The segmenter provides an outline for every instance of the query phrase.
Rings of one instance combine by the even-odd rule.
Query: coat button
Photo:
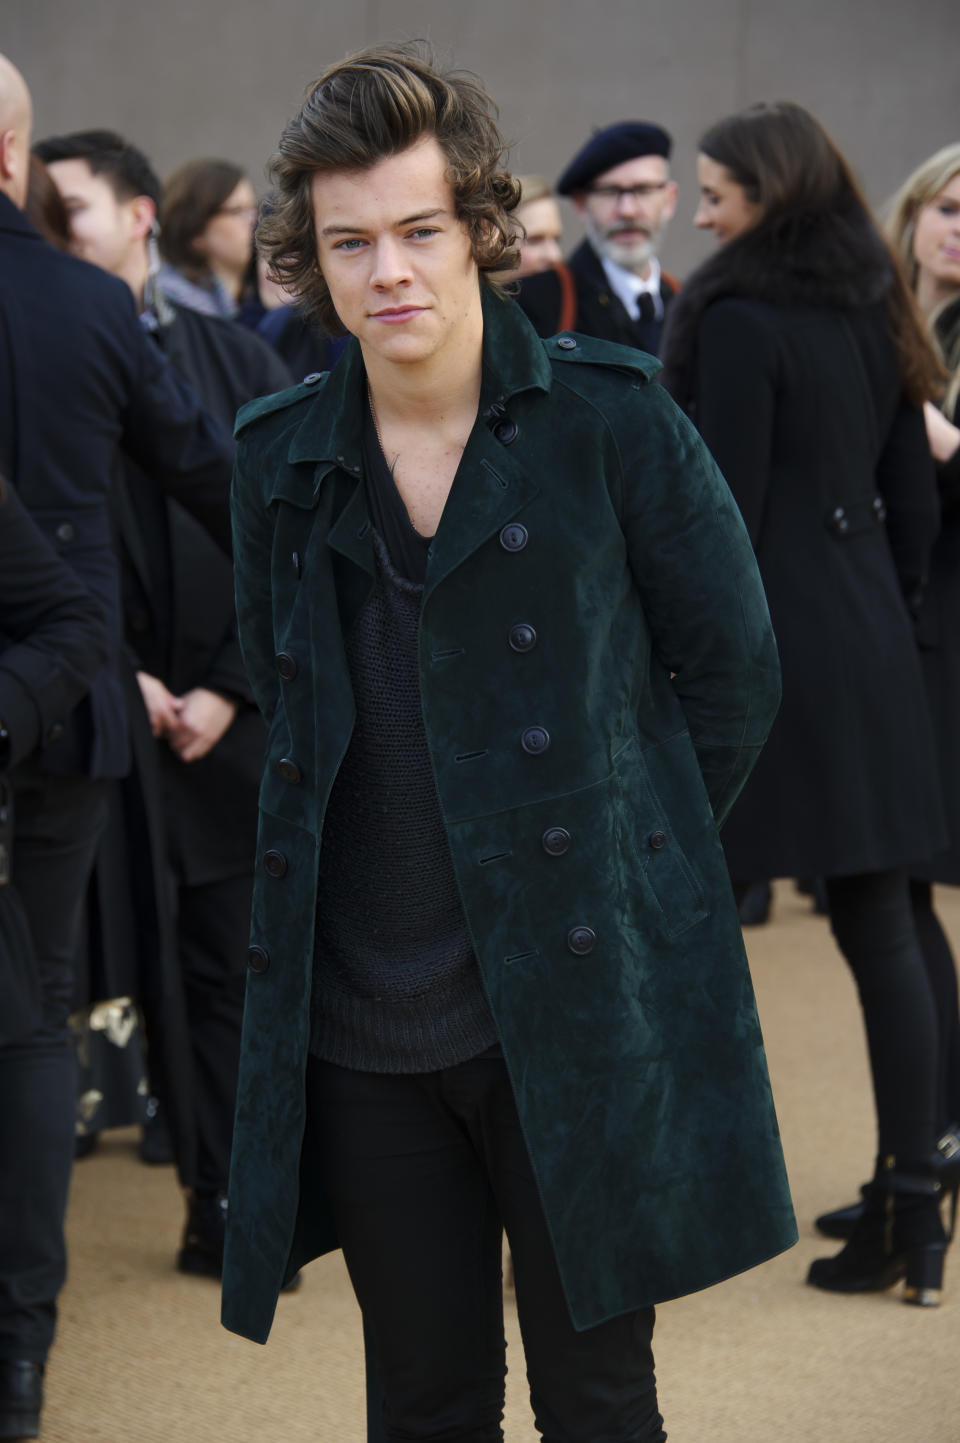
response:
[[[528,541],[528,530],[520,523],[511,523],[502,528],[499,534],[500,543],[504,550],[511,552],[518,552],[524,549]]]
[[[655,850],[663,849],[667,841],[666,834],[661,830],[655,830],[650,835],[648,839],[648,843],[651,848]]]
[[[69,522],[64,522],[57,526],[55,533],[57,539],[61,542],[66,543],[72,541],[75,537],[75,528],[73,524]]]
[[[285,680],[292,680],[297,674],[298,669],[297,664],[293,657],[284,651],[275,656],[275,664],[280,677]]]
[[[545,728],[538,726],[532,726],[525,729],[521,736],[521,744],[525,752],[531,755],[539,755],[546,751],[550,744],[550,737],[548,732]]]
[[[268,970],[270,963],[269,953],[263,948],[259,946],[251,946],[248,952],[248,966],[251,971],[257,974],[263,974]]]
[[[519,429],[516,423],[507,417],[497,422],[493,429],[493,434],[496,439],[504,445],[509,445],[514,441],[519,433]]]
[[[521,623],[513,626],[510,630],[508,637],[510,647],[518,653],[528,652],[536,646],[537,636],[535,629],[528,624]]]
[[[323,373],[319,372],[312,372],[304,376],[303,381],[303,385],[314,385],[322,379]]]
[[[293,784],[299,783],[302,779],[302,774],[301,770],[293,758],[283,756],[277,764],[277,770],[282,779],[287,782]]]
[[[572,336],[566,335],[561,335],[557,340],[557,346],[565,350],[571,350],[576,348],[577,342]]]
[[[571,843],[571,835],[567,830],[561,827],[550,827],[543,832],[541,840],[544,851],[551,856],[562,856],[569,850]]]
[[[265,852],[263,859],[264,869],[271,878],[281,878],[286,874],[288,867],[287,859],[280,851],[272,849]]]
[[[596,934],[590,927],[579,926],[571,929],[567,935],[567,946],[571,953],[578,956],[585,956],[593,950],[596,942]]]

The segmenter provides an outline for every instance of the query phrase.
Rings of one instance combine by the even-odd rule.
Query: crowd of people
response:
[[[679,197],[662,124],[617,120],[590,136],[556,181],[507,175],[487,96],[411,51],[383,49],[330,68],[284,133],[266,200],[232,161],[191,158],[162,183],[136,138],[91,128],[37,139],[24,78],[0,56],[0,1439],[36,1438],[66,1261],[63,1228],[76,1131],[77,1079],[70,1015],[105,998],[132,997],[186,1205],[179,1269],[223,1279],[226,1325],[265,1341],[277,1298],[312,1256],[342,1245],[367,1326],[369,1388],[383,1399],[383,1439],[501,1437],[500,1234],[507,1225],[537,1422],[546,1440],[663,1440],[653,1378],[653,1304],[762,1262],[796,1237],[736,912],[753,883],[815,877],[862,1004],[878,1119],[877,1167],[856,1201],[816,1220],[843,1248],[811,1265],[810,1285],[847,1294],[904,1285],[907,1303],[936,1305],[960,1189],[960,1022],[954,961],[932,888],[960,879],[960,333],[960,143],[917,166],[878,225],[834,141],[798,104],[757,104],[718,121],[700,138],[695,222],[717,248],[682,284],[659,259]],[[564,261],[560,197],[572,205],[585,237]],[[714,1160],[691,1154],[705,1130],[725,1141]]]

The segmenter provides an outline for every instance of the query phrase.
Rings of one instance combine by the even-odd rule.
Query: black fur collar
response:
[[[880,234],[862,215],[831,212],[792,215],[770,218],[722,247],[692,274],[671,306],[663,348],[664,382],[681,405],[689,404],[693,363],[699,319],[706,306],[720,297],[740,296],[763,300],[776,305],[847,309],[871,305],[882,299],[890,284],[892,262]]]

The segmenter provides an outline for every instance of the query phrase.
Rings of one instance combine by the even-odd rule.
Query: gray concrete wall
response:
[[[29,79],[36,103],[36,135],[102,124],[119,129],[150,153],[161,174],[195,154],[222,155],[245,165],[259,186],[271,148],[310,80],[329,62],[364,44],[425,36],[454,64],[477,71],[499,102],[516,169],[556,175],[593,128],[619,118],[655,118],[674,132],[681,203],[663,254],[669,268],[683,274],[707,251],[689,223],[695,201],[694,160],[697,135],[714,119],[755,99],[790,98],[805,104],[823,120],[852,160],[874,202],[880,203],[916,163],[942,144],[960,139],[957,0],[756,0],[430,0],[359,0],[341,7],[310,0],[164,0],[163,5],[122,0],[10,0],[0,43]],[[579,233],[569,213],[571,241]]]

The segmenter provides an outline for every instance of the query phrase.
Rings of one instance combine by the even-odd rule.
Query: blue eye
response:
[[[351,251],[365,244],[360,238],[349,238],[334,244],[334,249],[348,250]]]

